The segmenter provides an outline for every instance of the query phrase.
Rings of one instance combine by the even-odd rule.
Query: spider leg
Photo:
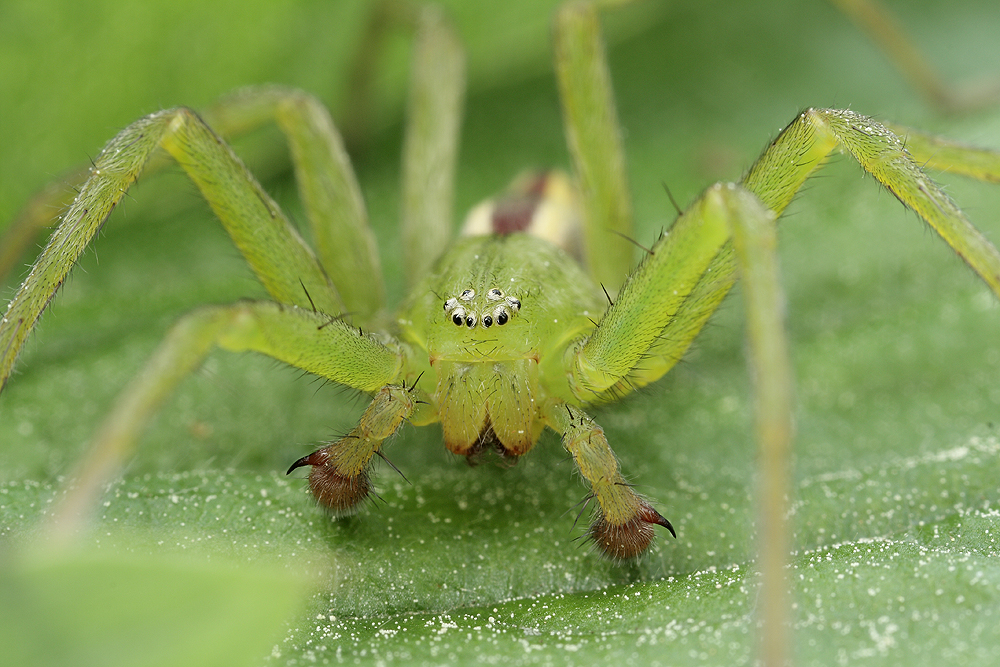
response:
[[[77,482],[54,517],[58,529],[71,529],[111,476],[115,474],[131,454],[146,424],[178,384],[199,366],[213,348],[259,352],[319,376],[365,392],[375,392],[375,398],[358,425],[345,440],[351,439],[349,445],[341,448],[352,462],[351,475],[343,474],[359,487],[366,465],[376,451],[372,448],[376,436],[388,437],[411,414],[415,406],[415,388],[399,383],[404,351],[339,320],[332,321],[321,313],[268,301],[242,301],[231,305],[202,307],[186,315],[174,325],[147,364],[119,396],[94,439],[75,476]]]
[[[852,21],[859,30],[867,34],[871,41],[893,65],[914,90],[941,113],[961,113],[976,110],[995,105],[1000,95],[1000,88],[997,81],[980,82],[975,86],[957,87],[945,81],[928,61],[899,24],[895,16],[877,0],[828,0]]]
[[[414,33],[409,115],[404,152],[404,182],[403,215],[405,260],[412,282],[426,271],[450,240],[454,175],[464,91],[464,54],[457,37],[439,7],[376,2],[369,33],[359,46],[349,98],[347,129],[357,141],[372,92],[358,81],[374,79],[373,72],[391,28],[401,27]],[[248,87],[219,100],[200,115],[206,125],[227,140],[275,121],[289,140],[298,184],[319,261],[342,297],[343,307],[331,312],[349,311],[366,324],[385,304],[385,292],[374,238],[368,228],[365,208],[340,136],[323,105],[308,93],[279,86]],[[95,163],[94,168],[80,167],[39,192],[0,235],[0,280],[10,273],[41,230],[54,224],[51,211],[71,207],[67,192],[95,185],[86,179],[100,169]],[[148,176],[168,163],[160,154],[142,154],[132,174],[121,179],[124,191],[142,170]],[[150,142],[139,141],[132,150],[143,151]],[[139,134],[125,130],[123,138]],[[111,210],[100,206],[105,215]]]
[[[369,226],[366,208],[343,142],[326,108],[317,98],[299,90],[278,86],[262,86],[243,89],[221,100],[205,112],[206,120],[211,127],[219,126],[236,134],[274,122],[284,134],[290,148],[299,192],[309,226],[318,261],[338,292],[343,305],[341,310],[325,312],[349,312],[361,324],[368,325],[375,313],[385,306],[385,290],[375,238]]]
[[[261,86],[242,89],[221,99],[197,117],[221,138],[238,137],[269,123],[276,123],[285,135],[290,147],[299,190],[320,264],[340,293],[344,308],[365,323],[385,304],[384,289],[375,240],[368,226],[367,213],[343,143],[324,106],[314,97],[299,90],[278,86]],[[109,173],[109,151],[105,149],[90,169],[79,169],[38,193],[3,234],[0,255],[0,278],[10,271],[40,230],[51,223],[51,211],[69,208],[92,197],[103,179],[90,177]],[[150,148],[144,140],[129,145],[137,162],[121,180],[123,190],[141,174],[147,179],[168,163],[163,154]],[[145,127],[157,133],[156,124],[139,121],[108,145],[118,152]],[[64,201],[65,193],[74,190],[81,192],[74,202]],[[207,183],[208,188],[223,188],[232,182],[221,178],[217,184]],[[191,148],[196,161],[202,149],[193,143]],[[74,219],[71,212],[61,217],[61,222]]]
[[[606,439],[602,428],[580,409],[558,401],[551,401],[545,408],[547,422],[562,435],[563,446],[573,457],[579,471],[590,487],[592,496],[597,502],[597,510],[588,532],[596,547],[609,558],[620,560],[636,557],[648,548],[654,537],[654,525],[661,525],[674,534],[674,528],[649,503],[632,489],[622,477],[618,462]]]
[[[766,656],[765,664],[786,664],[788,640],[788,583],[785,576],[787,556],[791,547],[788,523],[791,472],[790,465],[793,430],[793,377],[785,324],[784,292],[781,285],[777,248],[776,213],[765,208],[751,193],[736,188],[729,220],[735,254],[743,289],[743,299],[746,322],[748,367],[754,399],[754,434],[758,449],[758,550],[762,584],[760,596],[760,617],[764,627],[761,636],[761,654]]]
[[[753,276],[755,264],[777,264],[768,257],[774,250],[741,251],[743,227],[770,226],[805,181],[838,145],[855,157],[864,169],[923,218],[980,276],[1000,297],[1000,254],[916,164],[898,137],[872,120],[849,111],[809,110],[802,113],[771,143],[740,185],[719,184],[706,191],[656,244],[632,274],[592,334],[568,349],[566,359],[572,393],[583,402],[605,401],[658,377],[678,360],[734,282],[737,269],[745,276]],[[748,324],[759,348],[751,354],[752,374],[759,384],[758,430],[760,446],[786,453],[790,432],[789,383],[786,352],[767,348],[782,335],[780,293],[775,278],[767,278],[763,296],[748,306]],[[634,499],[624,515],[601,504],[606,519],[614,524],[638,508]],[[787,463],[787,453],[769,459],[780,472]],[[783,494],[787,485],[779,480],[773,486],[771,496]],[[774,243],[773,239],[755,244],[757,248]]]
[[[1000,183],[1000,155],[997,151],[973,147],[916,129],[886,122],[886,127],[901,140],[915,161],[924,168],[930,168],[993,183]]]
[[[632,247],[621,238],[632,238],[632,209],[626,174],[624,152],[598,18],[597,8],[594,3],[575,2],[563,4],[556,12],[554,29],[555,63],[568,145],[580,191],[584,223],[586,263],[594,279],[615,294],[632,262]]]
[[[372,492],[369,472],[373,457],[377,455],[382,456],[380,449],[384,441],[391,437],[412,414],[416,404],[412,388],[404,385],[386,385],[379,390],[355,427],[347,436],[330,443],[293,463],[287,473],[304,466],[312,466],[309,476],[310,489],[318,502],[339,517],[355,513],[361,502]]]
[[[413,285],[429,272],[431,266],[447,246],[452,237],[453,195],[465,82],[464,52],[458,39],[439,7],[425,6],[419,9],[413,52],[403,153],[402,217],[401,221],[405,268],[408,284]]]
[[[328,312],[349,311],[366,325],[385,304],[385,292],[375,240],[367,224],[367,214],[342,141],[324,106],[310,94],[277,85],[243,88],[206,109],[199,118],[221,138],[240,136],[275,121],[289,142],[300,192],[319,262],[340,294],[341,306]],[[464,92],[464,55],[457,36],[439,8],[432,6],[411,7],[396,3],[379,3],[371,32],[358,51],[359,70],[366,74],[384,44],[387,27],[401,25],[415,34],[403,168],[404,193],[402,211],[406,271],[414,284],[450,241],[454,176]],[[53,224],[51,211],[72,208],[59,222],[77,219],[81,208],[89,208],[98,228],[117,201],[113,186],[103,196],[114,199],[110,206],[78,206],[81,196],[69,203],[66,193],[76,189],[92,192],[97,183],[91,176],[109,168],[108,149],[121,151],[125,145],[136,161],[117,182],[122,193],[143,172],[147,177],[167,163],[142,134],[143,129],[158,133],[154,123],[140,121],[121,133],[96,160],[92,169],[80,168],[39,192],[0,235],[0,280],[12,270],[40,230]],[[348,108],[352,128],[365,104]],[[369,94],[349,92],[352,103]],[[220,186],[231,181],[228,177],[219,180]]]
[[[246,89],[221,101],[206,112],[210,118],[234,133],[275,120],[290,144],[298,184],[320,262],[341,296],[345,309],[365,324],[385,305],[385,292],[375,240],[368,225],[367,213],[347,153],[325,107],[312,96],[294,89],[272,86]],[[387,28],[386,22],[403,26],[414,33],[407,120],[403,151],[402,229],[405,267],[411,285],[424,275],[451,239],[453,193],[464,92],[464,51],[451,26],[438,6],[427,5],[415,8],[377,6],[375,11],[398,12],[377,22],[376,33]],[[359,57],[377,57],[363,44]]]
[[[127,127],[107,145],[95,161],[90,176],[9,305],[0,326],[0,388],[5,384],[25,339],[83,251],[151,157],[162,147],[172,155],[197,185],[262,284],[277,301],[308,307],[311,299],[322,313],[339,313],[342,309],[340,298],[316,257],[287,219],[238,158],[191,109],[179,108],[151,114]]]
[[[712,270],[721,257],[730,257],[728,211],[735,188],[718,184],[712,187],[690,207],[656,243],[628,279],[592,334],[569,349],[567,363],[572,391],[581,401],[590,402],[610,400],[633,389],[632,382],[644,384],[649,371],[669,368],[700,330],[700,325],[715,308],[726,291],[705,289],[706,282],[717,283],[720,277]],[[672,356],[650,357],[649,350],[658,341],[671,344],[676,351]],[[721,279],[726,290],[732,283],[732,269]],[[697,312],[703,321],[691,323],[691,312]]]
[[[1000,298],[1000,253],[968,220],[959,208],[924,172],[913,159],[903,140],[877,121],[848,110],[807,109],[788,125],[764,152],[741,182],[779,216],[807,178],[839,147],[852,155],[864,170],[873,176],[905,205],[920,215],[984,281],[996,295]],[[970,150],[963,152],[954,144],[948,144],[952,153],[941,158],[940,164],[963,164],[984,153]],[[969,166],[967,171],[989,177],[990,165]],[[992,167],[995,179],[998,160],[994,153]]]
[[[652,251],[632,274],[594,332],[567,351],[571,388],[578,399],[588,402],[606,400],[627,387],[631,374],[649,348],[687,312],[710,313],[726,292],[705,290],[703,279],[721,255],[733,262],[735,244],[742,270],[753,289],[752,310],[748,303],[753,340],[765,345],[761,357],[751,356],[753,376],[765,378],[767,388],[780,398],[789,392],[790,379],[766,365],[773,362],[778,370],[786,367],[780,290],[776,281],[772,242],[775,214],[743,187],[732,184],[719,184],[706,191],[653,247]],[[598,501],[599,509],[590,534],[605,553],[621,560],[643,553],[653,538],[652,524],[669,527],[669,523],[625,483],[603,431],[592,420],[574,407],[562,405],[562,409],[550,409],[546,414],[547,424],[563,434],[563,441]],[[774,425],[790,422],[790,403],[767,399],[762,441],[784,454],[789,435]],[[678,349],[685,348],[700,327],[680,322],[671,334]]]
[[[629,278],[615,303],[611,306],[592,336],[579,344],[571,362],[574,392],[585,401],[608,400],[659,378],[678,361],[734,283],[737,265],[728,236],[724,201],[712,204],[713,197],[728,197],[729,186],[714,186],[695,202],[653,248]],[[917,164],[900,138],[872,119],[850,111],[809,109],[801,113],[765,150],[740,184],[778,217],[806,181],[838,147],[853,155],[862,167],[906,205],[921,216],[1000,298],[1000,253]],[[995,152],[976,150],[917,134],[918,157],[987,180],[1000,179],[1000,156]]]

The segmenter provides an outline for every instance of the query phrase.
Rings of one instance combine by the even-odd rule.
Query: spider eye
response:
[[[444,310],[449,311],[453,309],[458,305],[458,301],[454,297],[447,299],[444,303]]]
[[[497,316],[497,324],[502,325],[506,324],[509,318],[506,311],[501,311]]]
[[[456,312],[452,317],[452,320],[455,325],[460,326],[464,323],[463,320],[462,315]]]
[[[512,297],[507,297],[506,300],[507,303],[513,312],[518,312],[521,306],[521,302],[517,299]]]
[[[490,300],[500,300],[503,296],[502,292],[497,288],[491,288],[487,294],[487,298]]]
[[[485,315],[482,322],[484,327],[484,328],[488,328],[492,326],[493,322],[493,318],[489,315]]]
[[[465,301],[471,300],[475,295],[475,291],[471,289],[466,289],[461,293],[459,298]]]
[[[476,323],[476,317],[475,313],[471,313],[466,317],[465,322],[466,326],[471,329],[475,327]]]

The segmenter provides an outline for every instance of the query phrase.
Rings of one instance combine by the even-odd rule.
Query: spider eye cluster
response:
[[[476,295],[475,289],[465,289],[456,297],[448,298],[444,303],[444,310],[447,317],[457,326],[464,326],[473,330],[480,322],[484,328],[491,328],[494,324],[501,326],[505,324],[520,310],[521,304],[520,300],[514,297],[505,295],[499,288],[492,288],[486,292],[486,307],[477,311],[472,302]]]

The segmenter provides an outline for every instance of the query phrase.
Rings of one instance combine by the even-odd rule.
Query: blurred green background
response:
[[[0,647],[37,663],[106,658],[87,642],[56,644],[37,634],[56,607],[66,613],[53,633],[116,646],[115,634],[171,638],[130,664],[219,664],[333,662],[580,662],[741,664],[754,655],[754,471],[739,296],[730,297],[685,363],[652,389],[597,414],[631,479],[679,529],[640,563],[622,567],[603,562],[578,541],[571,508],[585,493],[553,436],[512,469],[467,466],[444,451],[437,428],[406,429],[386,452],[412,483],[382,467],[379,504],[336,524],[314,508],[301,479],[282,476],[286,466],[321,440],[350,428],[365,400],[252,356],[214,355],[157,419],[124,478],[109,493],[84,558],[62,553],[25,557],[35,526],[115,395],[139,368],[173,320],[197,304],[263,295],[185,177],[173,170],[133,189],[44,318],[0,402],[0,588],[5,600]],[[997,304],[947,248],[847,159],[835,159],[793,204],[780,230],[798,387],[794,498],[793,620],[797,663],[991,664],[1000,641],[998,438],[1000,355]],[[180,103],[200,108],[238,86],[268,82],[300,86],[328,101],[336,116],[345,106],[345,65],[356,47],[368,7],[364,2],[9,2],[0,4],[0,224],[6,224],[34,191],[95,153],[117,130],[145,113]],[[1000,149],[1000,107],[948,119],[926,106],[845,17],[818,1],[645,3],[608,15],[610,51],[642,243],[673,218],[662,184],[684,205],[715,179],[735,179],[802,106],[842,106]],[[456,203],[458,213],[501,188],[522,168],[567,165],[549,59],[549,2],[446,3],[469,50],[470,86]],[[890,2],[933,64],[952,82],[995,79],[1000,8],[995,2]],[[355,159],[394,298],[403,296],[396,228],[399,154],[406,44],[399,40],[380,83],[373,137]],[[266,131],[237,145],[271,192],[297,216],[294,191],[276,133]],[[940,175],[951,193],[995,242],[1000,240],[1000,191]],[[70,582],[116,581],[125,601],[101,601],[113,623],[88,625],[95,592],[73,589]],[[233,601],[205,621],[213,651],[203,648],[182,621],[219,599]],[[144,613],[157,619],[146,636],[129,625]],[[168,582],[136,595],[135,580]],[[174,601],[170,588],[195,591]],[[245,652],[247,630],[259,641]]]

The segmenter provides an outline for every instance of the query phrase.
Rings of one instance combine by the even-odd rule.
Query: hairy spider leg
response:
[[[798,115],[767,148],[742,181],[744,186],[759,197],[766,205],[780,215],[806,179],[839,147],[854,157],[865,171],[873,176],[906,206],[923,218],[960,257],[977,273],[996,295],[1000,298],[1000,252],[975,228],[958,207],[919,166],[902,139],[877,121],[848,110],[808,109]],[[982,152],[969,149],[964,152],[952,143],[952,154],[938,164],[945,166],[976,160]],[[967,167],[965,173],[983,172],[980,165]]]
[[[131,454],[139,437],[151,418],[180,382],[198,367],[215,347],[234,352],[252,351],[264,354],[316,375],[368,393],[378,392],[358,427],[363,433],[386,432],[370,425],[377,419],[387,419],[372,413],[386,405],[382,395],[403,396],[407,399],[391,407],[400,420],[408,418],[413,408],[414,387],[392,384],[398,381],[403,367],[404,355],[402,349],[335,318],[295,306],[268,301],[242,301],[229,305],[201,307],[182,317],[171,329],[142,370],[121,393],[93,440],[75,475],[76,482],[53,517],[53,525],[70,532],[95,500],[105,482],[116,473]]]
[[[378,453],[384,441],[393,436],[413,412],[416,405],[415,387],[388,385],[380,389],[354,428],[344,437],[301,458],[291,465],[287,473],[305,465],[312,466],[309,476],[310,489],[318,502],[338,516],[353,514],[371,491],[369,471],[373,457]]]
[[[391,341],[384,343],[332,315],[342,312],[341,298],[323,266],[271,199],[235,155],[192,110],[181,108],[156,113],[125,128],[99,155],[87,181],[9,307],[0,329],[1,379],[5,382],[27,335],[76,260],[159,146],[172,155],[197,185],[266,289],[278,302],[246,302],[197,310],[178,322],[141,373],[118,398],[81,465],[75,490],[68,496],[54,523],[62,519],[67,530],[131,453],[144,426],[181,379],[194,370],[213,347],[261,352],[325,378],[371,393],[396,381],[403,364],[403,350]],[[329,234],[354,238],[364,248],[370,235],[362,208],[350,200],[333,206],[329,190],[356,191],[357,187],[330,120],[318,102],[299,92],[275,89],[244,93],[231,112],[246,117],[274,115],[289,136],[309,218],[315,230],[332,224]],[[365,295],[352,289],[361,282],[356,279],[342,283],[353,300]]]
[[[238,134],[272,121],[284,132],[289,143],[304,208],[317,249],[316,255],[228,146],[192,111],[182,107],[153,114],[127,127],[104,148],[33,269],[13,299],[0,328],[0,388],[6,382],[26,337],[82,252],[147,164],[160,165],[158,148],[164,148],[188,173],[272,297],[281,303],[302,307],[271,310],[278,304],[244,303],[197,311],[180,321],[134,383],[121,395],[94,442],[90,459],[82,468],[95,472],[79,489],[96,488],[130,453],[142,427],[174,386],[200,362],[215,343],[224,348],[256,350],[354,388],[374,393],[396,379],[403,354],[390,339],[387,346],[333,317],[347,309],[362,324],[369,324],[384,305],[384,291],[378,257],[357,183],[339,137],[324,107],[307,93],[278,87],[247,88],[224,100],[206,113],[229,133]],[[417,11],[413,24],[420,67],[429,68],[411,90],[411,106],[421,121],[408,130],[408,157],[404,163],[404,180],[415,194],[404,201],[404,216],[415,236],[430,238],[438,227],[449,230],[450,216],[438,217],[450,204],[461,103],[463,60],[457,41],[438,8]],[[320,349],[357,371],[328,375],[307,356]],[[284,341],[267,340],[267,327],[296,328],[304,321],[318,333],[298,335]],[[429,253],[407,248],[426,260]],[[248,318],[258,329],[246,328]],[[427,87],[442,93],[428,95]],[[372,373],[381,380],[369,383]]]
[[[735,281],[737,264],[730,241],[733,220],[760,218],[758,208],[777,218],[803,183],[838,145],[845,147],[869,173],[932,226],[1000,298],[1000,254],[909,156],[901,140],[875,121],[849,111],[809,109],[798,116],[761,155],[740,186],[718,185],[711,187],[662,236],[627,281],[593,333],[568,350],[567,365],[574,394],[586,403],[611,400],[661,376],[680,358]],[[595,520],[624,526],[634,518],[605,513]],[[600,501],[598,486],[584,474]],[[771,368],[757,368],[754,373],[767,375]],[[629,506],[638,513],[638,499]],[[759,306],[752,317],[761,317]]]
[[[465,73],[464,50],[440,7],[423,5],[418,12],[412,56],[402,163],[401,231],[403,240],[405,273],[410,286],[414,285],[429,272],[434,262],[452,241],[453,197],[462,112],[464,107]]]
[[[709,189],[675,222],[670,231],[662,236],[636,270],[628,277],[615,303],[607,311],[593,332],[566,349],[566,366],[573,395],[583,403],[595,403],[632,390],[627,378],[667,327],[678,318],[682,309],[695,310],[690,301],[696,297],[708,300],[697,304],[697,312],[711,312],[724,295],[724,291],[694,296],[720,253],[732,253],[730,241],[734,225],[761,220],[772,222],[774,217],[751,193],[736,185],[719,184]],[[546,423],[562,434],[564,447],[570,452],[598,505],[588,534],[605,554],[614,558],[628,558],[644,552],[653,538],[652,525],[661,525],[673,531],[668,522],[625,482],[602,430],[580,410],[560,401],[547,406]],[[691,333],[692,327],[686,324],[679,329]]]
[[[201,117],[186,107],[161,111],[132,124],[112,139],[95,160],[88,176],[0,321],[0,389],[4,386],[29,333],[83,251],[146,166],[160,167],[158,148],[162,147],[187,171],[273,298],[330,314],[349,312],[363,326],[369,325],[384,305],[384,287],[376,248],[356,180],[340,138],[322,104],[304,92],[279,87],[250,88],[230,96],[206,112],[206,117],[228,134],[240,134],[273,120],[287,136],[306,214],[317,249],[315,254],[238,158]],[[464,58],[455,34],[438,7],[425,7],[415,13],[410,26],[415,32],[415,63],[410,95],[411,119],[405,139],[403,220],[415,242],[406,244],[407,264],[432,262],[445,246],[450,231],[452,191],[464,85]],[[410,273],[415,279],[428,268],[422,264]],[[31,216],[26,216],[30,229],[39,226]]]
[[[198,186],[263,285],[276,300],[335,314],[341,312],[340,298],[316,257],[278,208],[228,146],[219,139],[194,112],[184,107],[151,114],[127,127],[108,144],[95,161],[92,172],[7,309],[0,330],[0,388],[8,379],[18,352],[43,311],[74,264],[158,147],[168,150]]]
[[[588,2],[563,3],[556,12],[554,19],[555,70],[559,87],[567,144],[571,156],[581,199],[580,209],[583,213],[585,263],[596,283],[603,285],[614,297],[633,263],[633,247],[622,238],[632,238],[632,208],[620,130],[596,4]]]
[[[592,498],[596,500],[597,508],[587,534],[598,550],[610,558],[620,560],[636,557],[646,551],[654,538],[653,525],[661,525],[676,537],[676,533],[669,521],[659,514],[646,500],[636,493],[621,475],[619,464],[600,426],[582,410],[560,401],[552,401],[545,408],[546,419],[551,427],[562,433],[562,444],[571,455],[581,475],[589,484]]]
[[[773,140],[740,183],[779,217],[806,180],[840,146],[858,160],[859,164],[902,202],[923,218],[1000,298],[1000,253],[971,223],[943,191],[919,167],[901,139],[876,121],[851,111],[811,109],[802,112]],[[653,248],[627,282],[620,295],[574,362],[574,383],[594,401],[609,400],[659,378],[679,360],[736,279],[736,265],[731,248],[725,243],[690,288],[646,277],[659,266],[678,261],[669,246],[687,244],[689,209]],[[961,164],[966,156],[973,164],[965,168],[970,174],[992,180],[1000,173],[978,159],[981,152],[948,143],[948,154],[938,158],[937,165]],[[675,310],[644,309],[642,303],[666,303],[678,295],[681,299]],[[704,206],[701,198],[691,208]]]
[[[376,242],[370,226],[364,201],[343,142],[324,105],[311,95],[298,90],[277,86],[266,86],[240,90],[224,99],[209,110],[208,117],[219,120],[226,129],[255,128],[274,122],[285,136],[291,152],[295,178],[318,261],[340,296],[343,311],[349,312],[355,323],[368,327],[376,315],[385,305],[385,290]]]

